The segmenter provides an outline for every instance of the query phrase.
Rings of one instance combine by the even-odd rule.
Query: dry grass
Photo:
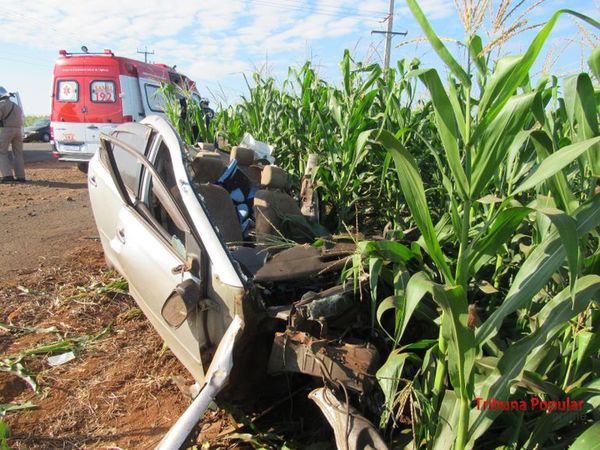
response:
[[[125,448],[152,448],[189,403],[171,381],[173,376],[183,376],[191,383],[191,378],[171,353],[163,351],[163,343],[128,295],[124,294],[119,286],[120,278],[105,269],[99,243],[91,243],[86,247],[75,252],[63,266],[42,269],[0,285],[0,316],[17,327],[57,328],[58,333],[21,332],[16,329],[0,335],[0,346],[3,355],[11,355],[41,344],[51,343],[63,338],[71,339],[96,333],[110,325],[110,331],[98,340],[76,349],[76,359],[60,366],[50,368],[44,355],[28,357],[22,361],[27,369],[36,375],[41,391],[36,394],[13,374],[0,373],[0,403],[16,403],[33,402],[39,409],[8,414],[6,421],[11,428],[14,448],[104,448],[108,445],[118,445]]]

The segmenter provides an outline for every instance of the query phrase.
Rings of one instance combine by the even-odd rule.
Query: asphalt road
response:
[[[25,162],[34,162],[50,160],[53,158],[51,152],[52,146],[48,143],[24,143],[24,156]]]

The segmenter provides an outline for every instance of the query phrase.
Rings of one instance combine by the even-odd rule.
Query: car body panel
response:
[[[106,168],[102,166],[99,160],[100,154],[96,153],[93,157],[89,165],[88,174],[88,191],[92,205],[92,209],[100,239],[106,259],[118,272],[123,273],[123,269],[119,264],[114,253],[118,250],[113,248],[111,244],[115,240],[117,227],[119,212],[123,206],[123,202],[119,194],[110,174]],[[99,207],[94,208],[94,205],[103,205]]]
[[[93,157],[88,171],[88,182],[93,213],[107,261],[128,280],[131,293],[144,313],[174,353],[199,382],[204,376],[201,349],[206,348],[208,352],[215,348],[231,322],[235,308],[235,299],[244,297],[243,283],[198,200],[191,191],[181,156],[182,143],[172,128],[164,121],[148,119],[151,124],[124,124],[110,136],[105,136],[102,141],[102,150]],[[177,186],[178,196],[182,199],[193,233],[186,233],[185,241],[173,246],[140,211],[140,207],[148,203],[152,190],[150,178],[159,175],[147,167],[137,169],[123,166],[115,167],[116,161],[112,146],[119,141],[123,147],[130,144],[137,150],[139,160],[152,167],[160,151],[169,153]],[[160,314],[165,302],[184,280],[193,279],[200,285],[202,276],[207,278],[206,300],[200,299],[201,308],[191,312],[183,325],[176,328],[168,325]],[[194,255],[202,266],[197,274],[184,270],[189,256],[188,245],[194,234],[203,238],[195,246],[206,249],[206,256]],[[140,136],[144,131],[152,129],[152,135]],[[140,187],[136,193],[124,185]],[[131,178],[124,183],[121,173]]]
[[[188,323],[176,328],[165,326],[161,313],[164,302],[181,282],[191,276],[186,273],[174,273],[172,269],[184,263],[181,257],[173,252],[170,247],[154,237],[154,230],[148,227],[136,211],[124,205],[119,212],[118,226],[123,232],[110,242],[120,268],[127,276],[130,291],[138,303],[143,312],[173,352],[195,378],[202,379],[204,372],[199,348],[203,343],[199,335],[202,331],[202,324],[197,313],[190,314],[187,318]]]

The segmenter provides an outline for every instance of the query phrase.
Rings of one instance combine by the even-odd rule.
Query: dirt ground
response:
[[[175,385],[173,377],[185,383],[192,383],[191,377],[163,344],[130,297],[123,292],[120,277],[106,268],[88,200],[85,175],[73,165],[48,161],[27,165],[28,184],[0,185],[0,358],[11,364],[19,360],[24,370],[38,381],[38,392],[13,373],[0,371],[0,404],[26,405],[29,401],[32,408],[7,413],[5,420],[11,431],[10,446],[14,448],[153,448],[189,404],[189,400]],[[75,360],[53,367],[49,365],[48,356],[74,351]],[[224,427],[228,422],[215,413],[209,413]],[[40,345],[53,344],[56,349],[45,353]]]
[[[30,181],[26,184],[0,184],[0,281],[30,270],[37,269],[38,265],[49,267],[61,260],[65,252],[82,244],[85,239],[96,234],[91,210],[89,208],[85,174],[77,170],[76,165],[51,161],[27,164],[27,175]]]
[[[124,280],[106,267],[87,197],[86,176],[73,165],[48,161],[26,165],[29,184],[0,185],[0,412],[8,406],[22,409],[8,412],[3,419],[10,429],[9,447],[20,449],[82,448],[107,449],[153,449],[191,402],[178,386],[192,384],[192,378],[167,348],[124,289]],[[332,436],[315,406],[305,398],[311,386],[303,385],[293,393],[288,380],[278,379],[289,388],[289,398],[273,398],[273,385],[265,386],[266,395],[260,394],[263,413],[242,413],[235,406],[207,411],[189,445],[203,449],[240,448],[331,448]],[[74,359],[52,367],[48,358],[73,351]],[[305,436],[305,444],[289,445],[282,434]],[[294,417],[290,404],[307,404]],[[36,391],[24,379],[38,383]],[[307,423],[315,423],[311,433],[307,433]],[[0,450],[3,443],[0,421]]]

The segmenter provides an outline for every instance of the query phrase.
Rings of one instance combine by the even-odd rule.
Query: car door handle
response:
[[[117,236],[120,242],[124,244],[125,244],[126,240],[125,237],[125,233],[123,228],[118,228],[117,231]]]
[[[90,129],[98,129],[98,126],[92,125],[91,125],[86,128]]]
[[[94,175],[93,175],[89,177],[89,181],[92,186],[97,187],[97,184],[96,179]]]

